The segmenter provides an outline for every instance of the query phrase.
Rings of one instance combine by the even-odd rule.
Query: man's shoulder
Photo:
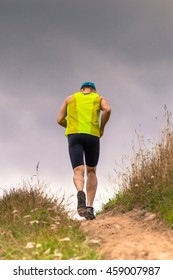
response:
[[[66,97],[65,101],[67,105],[69,104],[71,100],[75,98],[76,96],[80,94],[80,92],[74,92],[74,93]]]
[[[72,96],[81,95],[81,92],[74,92]]]
[[[68,105],[71,100],[72,100],[73,96],[73,94],[68,96],[67,96],[65,100],[66,104]]]

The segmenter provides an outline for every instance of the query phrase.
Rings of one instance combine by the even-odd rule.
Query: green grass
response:
[[[64,197],[60,200],[52,196],[45,193],[43,185],[38,181],[38,184],[34,185],[30,181],[24,182],[22,187],[5,192],[0,200],[0,260],[17,260],[21,259],[32,260],[66,260],[70,259],[91,260],[95,260],[100,258],[93,248],[89,247],[85,242],[86,238],[80,229],[80,225],[79,221],[71,219],[64,205]]]
[[[134,154],[130,162],[130,167],[126,168],[126,172],[117,175],[120,182],[120,191],[103,206],[103,211],[114,209],[114,211],[120,211],[125,212],[133,209],[134,208],[146,209],[151,212],[156,213],[163,219],[172,225],[173,225],[173,135],[172,126],[170,120],[170,115],[167,109],[165,113],[166,121],[166,126],[163,130],[161,140],[148,149],[143,137],[139,136],[138,139],[139,145],[138,150],[134,149]]]
[[[20,259],[33,260],[67,260],[71,259],[88,260],[96,260],[101,258],[93,247],[87,246],[85,234],[80,230],[80,222],[75,220],[71,219],[64,203],[64,198],[60,199],[45,193],[45,185],[38,180],[36,184],[32,181],[23,182],[22,187],[5,192],[0,200],[0,260],[16,260]],[[161,140],[149,149],[144,141],[144,137],[139,137],[139,145],[138,150],[134,149],[134,154],[130,162],[130,167],[126,168],[113,180],[117,187],[117,181],[120,186],[119,190],[103,207],[103,212],[111,210],[115,212],[119,211],[124,212],[129,211],[135,208],[145,209],[155,213],[170,224],[173,228],[173,133],[172,126],[169,119],[170,115],[166,110],[166,127],[162,132]]]

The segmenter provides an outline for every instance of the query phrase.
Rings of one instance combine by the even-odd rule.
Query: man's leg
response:
[[[85,171],[83,155],[84,151],[83,146],[81,142],[81,135],[75,134],[73,134],[68,136],[69,148],[69,153],[73,169],[74,173],[73,180],[75,186],[77,190],[77,210],[79,215],[83,217],[85,216],[86,212],[86,196],[84,190],[83,192],[84,186],[84,175]]]
[[[91,167],[87,166],[86,168],[87,174],[86,190],[87,196],[87,206],[89,207],[93,207],[94,200],[97,188],[97,182],[96,171],[96,167]]]
[[[74,168],[74,173],[73,180],[76,188],[78,192],[77,195],[77,201],[78,199],[77,205],[77,209],[78,213],[81,217],[85,217],[87,209],[86,204],[86,198],[84,190],[83,192],[84,186],[84,175],[85,169],[84,165],[81,165]]]
[[[87,199],[87,206],[89,207],[93,207],[93,204],[97,188],[97,185],[96,168],[99,158],[100,144],[99,138],[95,136],[91,135],[86,135],[85,152],[86,171],[87,177],[86,187]]]
[[[85,217],[87,220],[91,220],[95,219],[94,210],[93,205],[97,188],[97,182],[96,171],[96,167],[88,167],[87,165],[87,180],[86,184],[87,202],[87,208]]]
[[[81,191],[83,191],[84,187],[84,174],[85,170],[84,165],[79,165],[81,166],[78,166],[74,168],[74,172],[73,181],[76,188],[78,192]]]

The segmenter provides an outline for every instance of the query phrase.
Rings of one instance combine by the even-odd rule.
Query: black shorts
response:
[[[99,137],[87,134],[81,134],[83,133],[79,134],[69,134],[68,137],[68,141],[69,153],[71,161],[72,167],[74,168],[81,165],[86,165],[90,167],[96,167],[99,159],[100,145],[100,139]]]

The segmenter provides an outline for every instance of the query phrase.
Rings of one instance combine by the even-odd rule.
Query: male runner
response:
[[[72,95],[68,96],[63,103],[58,114],[57,121],[58,124],[66,128],[65,134],[68,138],[69,153],[74,173],[73,179],[77,192],[77,197],[78,201],[77,208],[78,213],[81,217],[85,217],[87,220],[91,220],[95,219],[93,204],[97,188],[97,182],[96,169],[99,157],[100,145],[100,139],[103,135],[105,126],[109,119],[111,113],[111,109],[105,98],[99,95],[96,91],[96,85],[92,82],[84,82],[81,86],[80,90]],[[84,183],[85,168],[87,177],[86,185],[86,196],[84,191]],[[86,197],[87,195],[87,203],[86,201]]]

